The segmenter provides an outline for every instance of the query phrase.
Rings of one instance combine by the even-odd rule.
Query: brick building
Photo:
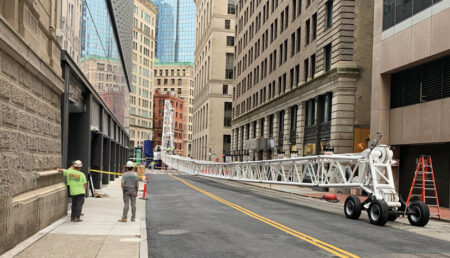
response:
[[[174,135],[173,139],[174,145],[174,153],[177,155],[183,156],[183,139],[184,129],[183,125],[184,113],[184,103],[181,97],[176,96],[174,92],[166,92],[155,89],[154,100],[154,139],[154,146],[161,145],[163,128],[164,110],[164,104],[166,100],[170,100],[173,110],[174,108],[173,123],[173,131]]]
[[[233,89],[232,149],[235,160],[257,160],[289,157],[293,154],[301,156],[322,153],[325,147],[334,149],[335,153],[358,152],[364,148],[369,131],[371,66],[372,62],[373,1],[325,0],[260,1],[256,0],[240,0],[237,9],[234,70],[236,74]]]
[[[162,92],[173,92],[182,98],[184,104],[183,125],[184,132],[183,141],[183,156],[187,157],[191,157],[192,147],[193,114],[193,83],[194,85],[193,78],[194,68],[192,64],[188,62],[181,63],[181,62],[164,63],[160,62],[155,62],[154,77],[154,88],[158,89]]]

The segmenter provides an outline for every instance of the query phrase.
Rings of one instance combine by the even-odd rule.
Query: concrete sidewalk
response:
[[[87,257],[137,257],[148,257],[147,244],[147,239],[145,215],[145,200],[137,199],[137,207],[136,222],[132,222],[128,221],[127,223],[118,222],[122,215],[123,203],[120,179],[112,180],[109,185],[96,192],[108,194],[109,197],[103,198],[96,198],[90,197],[85,199],[83,210],[82,222],[76,223],[70,221],[70,210],[68,216],[53,224],[47,228],[26,240],[11,250],[0,257],[56,257],[60,258]],[[142,190],[145,183],[141,181],[138,197],[142,197]],[[131,217],[131,206],[128,218],[129,221]]]

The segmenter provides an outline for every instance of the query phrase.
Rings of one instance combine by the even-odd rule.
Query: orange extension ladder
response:
[[[430,215],[436,215],[439,219],[441,216],[438,198],[435,180],[433,168],[432,163],[431,156],[427,155],[421,155],[418,162],[414,177],[408,197],[406,204],[408,206],[413,196],[419,196],[421,201],[425,203],[430,207],[434,207],[430,211]],[[430,204],[427,203],[427,200],[435,200],[435,202]],[[420,194],[418,193],[414,193],[413,194],[414,190],[420,190]],[[430,195],[432,190],[434,191],[434,195]],[[435,213],[435,207],[438,210]]]

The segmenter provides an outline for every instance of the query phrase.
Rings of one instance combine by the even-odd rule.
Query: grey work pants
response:
[[[131,199],[132,217],[133,218],[137,217],[136,216],[136,202],[137,192],[135,188],[125,188],[124,190],[123,197],[124,203],[123,214],[122,218],[126,219],[127,217],[128,212],[129,208],[129,203]]]

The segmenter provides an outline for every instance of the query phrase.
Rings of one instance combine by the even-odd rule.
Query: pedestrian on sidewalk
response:
[[[128,171],[123,174],[121,181],[121,185],[123,192],[123,200],[124,202],[123,215],[119,222],[127,222],[127,216],[129,208],[129,203],[131,199],[132,214],[131,221],[135,221],[136,213],[136,200],[137,194],[139,187],[139,182],[138,178],[137,173],[133,171],[134,165],[132,161],[128,161],[126,165]]]
[[[82,221],[80,217],[82,213],[82,209],[84,202],[84,197],[86,192],[87,186],[87,182],[85,174],[81,172],[82,164],[83,163],[79,160],[74,161],[72,166],[65,170],[61,169],[57,169],[59,173],[63,173],[67,178],[67,183],[69,187],[72,200],[71,221],[78,222]]]

